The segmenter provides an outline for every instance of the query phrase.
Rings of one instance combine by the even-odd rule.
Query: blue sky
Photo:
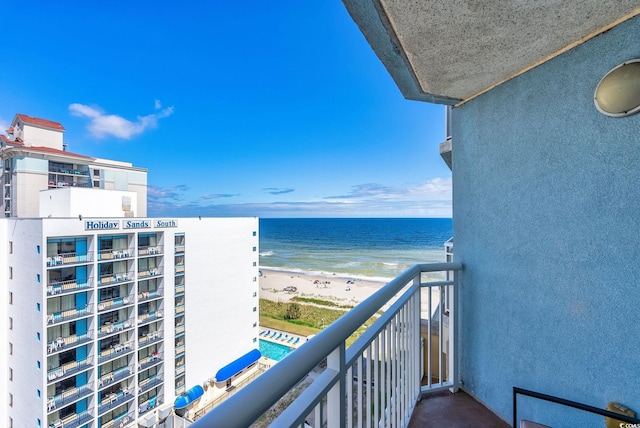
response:
[[[451,173],[439,156],[438,144],[444,140],[444,107],[405,100],[339,0],[316,1],[242,2],[224,0],[187,2],[143,1],[88,2],[10,1],[7,5],[5,48],[0,61],[0,123],[3,131],[17,112],[63,123],[69,151],[96,157],[127,161],[148,170],[149,216],[366,217],[451,217]]]

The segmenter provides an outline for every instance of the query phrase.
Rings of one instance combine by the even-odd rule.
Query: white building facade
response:
[[[8,246],[3,262],[9,269],[3,283],[7,317],[6,366],[8,370],[6,389],[9,399],[5,413],[8,426],[108,427],[135,421],[163,404],[169,404],[188,388],[213,378],[217,370],[257,347],[258,325],[258,218],[100,219],[44,219],[4,219],[0,221],[0,237]]]

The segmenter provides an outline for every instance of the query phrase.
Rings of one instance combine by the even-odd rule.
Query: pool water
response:
[[[259,340],[259,349],[262,355],[271,359],[278,361],[282,360],[286,356],[293,351],[288,346],[268,341],[263,340]]]

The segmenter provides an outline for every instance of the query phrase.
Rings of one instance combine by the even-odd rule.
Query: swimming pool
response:
[[[268,341],[263,340],[259,340],[259,349],[262,355],[269,358],[277,361],[281,360],[292,351],[288,346]]]

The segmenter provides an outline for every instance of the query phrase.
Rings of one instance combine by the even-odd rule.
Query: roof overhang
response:
[[[432,0],[415,1],[399,0],[342,0],[348,11],[406,98],[442,104],[454,105],[471,99],[510,79],[519,75],[542,63],[640,13],[640,7],[637,0],[619,0],[612,2],[597,0],[565,1],[552,0],[520,1],[487,0],[472,2],[461,0],[436,1]]]

